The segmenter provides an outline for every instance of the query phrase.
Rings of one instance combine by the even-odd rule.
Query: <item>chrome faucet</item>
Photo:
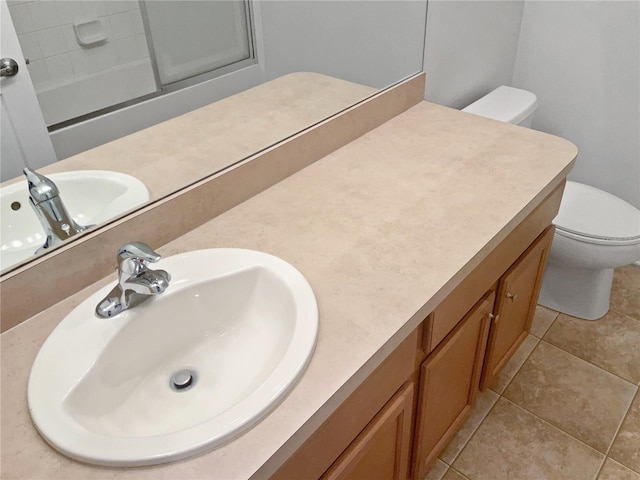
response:
[[[118,283],[111,291],[96,307],[96,315],[103,317],[112,317],[142,302],[150,296],[163,293],[169,285],[171,277],[169,273],[163,270],[153,270],[148,267],[148,263],[156,263],[161,257],[146,244],[141,242],[132,242],[121,247],[118,251]]]
[[[36,250],[36,254],[60,242],[92,227],[92,225],[87,226],[83,226],[76,223],[68,212],[62,201],[59,191],[55,183],[48,178],[28,168],[23,170],[28,182],[29,196],[30,203],[40,222],[46,234],[46,239],[44,244]]]

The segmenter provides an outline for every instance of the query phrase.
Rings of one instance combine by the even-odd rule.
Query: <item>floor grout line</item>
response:
[[[512,401],[505,397],[502,398],[506,401],[529,414],[558,431],[568,436],[593,451],[606,458],[606,454],[589,445],[582,440],[569,433],[565,431],[561,428],[545,419],[530,411],[524,407]]]
[[[618,434],[621,427],[628,415],[634,400],[640,391],[640,388],[633,383],[614,374],[604,369],[570,353],[561,348],[547,342],[544,342],[553,347],[557,348],[560,350],[605,372],[613,375],[631,385],[635,387],[635,391],[630,401],[625,410],[621,420],[609,445],[605,453],[587,444],[572,434],[546,420],[535,413],[505,397],[501,393],[501,397],[519,407],[548,424],[563,432],[594,450],[608,457],[608,454]]]
[[[463,473],[451,466],[450,465],[450,469],[451,469],[455,472],[461,477],[465,480],[472,480],[467,476],[463,474]]]
[[[634,382],[622,377],[618,373],[613,372],[602,366],[596,364],[589,360],[572,353],[544,338],[550,330],[561,314],[559,311],[554,319],[541,337],[535,347],[525,361],[526,362],[542,340],[547,344],[564,352],[597,368],[602,371],[610,374],[632,385],[636,386],[636,390],[624,413],[606,450],[604,453],[587,444],[570,433],[553,424],[522,406],[516,403],[511,401],[503,395],[509,385],[520,371],[524,363],[508,383],[500,397],[518,407],[542,421],[602,455],[603,455],[602,461],[599,468],[594,476],[594,480],[598,478],[602,471],[608,458],[627,468],[633,472],[638,473],[633,469],[620,461],[613,458],[609,455],[624,423],[629,414],[634,401],[640,394],[640,384],[637,385]],[[640,321],[640,320],[618,310],[611,308],[610,310],[617,314],[635,321]]]
[[[606,455],[608,456],[624,422],[628,416],[631,410],[631,407],[636,398],[640,396],[638,393],[640,390],[637,386],[636,391],[629,404],[622,419],[619,423],[614,436],[607,450]]]
[[[498,398],[464,445],[450,464],[439,458],[444,463],[450,468],[453,468],[457,473],[458,471],[453,465],[455,461],[462,453],[476,434],[480,427],[486,420],[499,402],[501,398],[510,404],[530,415],[531,415],[545,424],[560,432],[581,444],[591,450],[602,456],[602,461],[592,480],[596,480],[602,469],[607,458],[609,458],[608,454],[606,454],[587,444],[582,440],[567,432],[561,428],[551,423],[547,420],[530,411],[524,407],[512,401],[500,394],[498,394]],[[635,472],[636,471],[632,469],[618,460],[612,459],[617,462]],[[620,425],[621,426],[628,413],[629,409],[628,408]],[[617,430],[613,440],[618,433]],[[468,480],[473,480],[470,476]]]
[[[630,403],[616,431],[612,441],[607,449],[606,458],[611,458],[611,460],[615,461],[621,465],[622,465],[634,472],[640,474],[640,472],[636,472],[635,469],[630,467],[621,461],[612,457],[609,455],[614,444],[616,440],[625,421],[629,415],[633,403],[636,399],[640,399],[640,387],[638,387],[635,394]]]
[[[634,382],[620,376],[620,375],[592,362],[564,349],[562,347],[543,339],[539,340],[544,342],[548,345],[557,349],[561,350],[561,351],[570,355],[575,358],[587,363],[595,367],[604,372],[612,375],[625,382],[637,387],[638,385]]]
[[[498,402],[500,395],[495,392],[498,396],[482,419],[473,431],[469,437],[456,454],[452,460],[450,464],[445,461],[439,457],[438,458],[450,467],[453,468],[453,464],[463,451],[489,415],[494,408]]]
[[[542,307],[545,309],[550,311],[555,312],[553,319],[549,324],[547,328],[542,333],[540,337],[529,332],[531,334],[537,338],[539,338],[541,341],[544,337],[549,331],[561,314],[561,312],[553,310],[547,307],[545,307],[539,304],[536,305]],[[534,313],[534,317],[535,319],[535,315]]]
[[[456,456],[456,460],[457,459],[475,435],[481,426],[486,420],[499,402],[502,397],[507,401],[510,401],[504,397],[504,393],[513,381],[529,358],[533,353],[536,349],[542,340],[541,338],[531,335],[536,339],[536,343],[524,360],[509,380],[500,393],[490,388],[488,388],[499,396],[494,403],[473,433]],[[557,318],[557,314],[556,316],[549,326],[547,331],[556,320]]]
[[[510,400],[503,395],[511,381],[515,378],[522,367],[540,343],[541,339],[539,339],[535,346],[520,367],[512,377],[502,393],[494,392],[499,396],[487,413],[460,450],[449,465],[441,459],[439,459],[450,467],[457,471],[453,466],[453,464],[462,453],[468,445],[499,402],[501,398],[507,402],[522,410],[556,430],[566,435],[593,451],[602,456],[602,462],[594,477],[595,480],[599,474],[608,456],[604,453],[587,444],[582,440],[577,438],[573,435],[520,405]],[[623,422],[626,417],[630,408],[631,402],[623,417]],[[621,421],[620,426],[623,425]]]
[[[605,455],[603,458],[599,468],[598,469],[594,477],[593,476],[593,480],[597,480],[602,472],[603,469],[608,457]]]
[[[529,359],[530,357],[537,348],[542,340],[540,338],[533,336],[537,340],[536,343],[522,363],[514,373],[513,375],[508,381],[504,387],[501,392],[494,390],[490,387],[489,388],[500,396],[503,396],[504,393],[508,388],[520,371],[524,365]]]
[[[640,387],[618,375],[588,361],[551,343],[540,338],[530,353],[520,367],[509,381],[502,393],[494,392],[498,393],[499,397],[494,404],[479,426],[485,421],[491,411],[501,398],[519,408],[557,430],[561,432],[585,446],[603,456],[601,464],[593,479],[597,479],[603,468],[610,451],[624,422],[628,415],[634,400],[640,391]],[[636,387],[636,391],[630,401],[606,451],[602,452],[588,444],[556,425],[504,396],[504,393],[533,353],[543,341],[547,344],[560,350],[603,371],[612,375]],[[456,457],[459,456],[470,441],[472,437],[470,437]],[[615,461],[635,472],[636,471],[621,462],[612,458]]]
[[[495,401],[487,412],[460,449],[453,458],[450,465],[438,456],[438,458],[453,469],[453,464],[462,453],[490,414],[493,410],[504,393],[517,374],[541,341],[542,340],[534,335],[531,336],[536,339],[536,343],[527,356],[506,385],[501,393],[494,390],[491,387],[487,388],[498,396]]]
[[[640,475],[640,472],[637,471],[633,468],[627,465],[621,461],[614,458],[610,456],[606,456],[604,460],[608,459],[620,465],[629,470],[637,475]]]
[[[609,311],[609,312],[613,312],[624,317],[626,317],[632,319],[632,320],[640,322],[640,318],[637,318],[624,312],[618,311],[620,310],[615,309],[615,307],[611,307]]]

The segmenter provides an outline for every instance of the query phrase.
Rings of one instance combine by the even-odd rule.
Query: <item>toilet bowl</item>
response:
[[[588,185],[567,181],[559,212],[554,221],[556,231],[548,258],[539,299],[540,304],[573,316],[589,320],[597,319],[608,313],[614,268],[632,263],[640,258],[640,211],[620,198]]]
[[[563,313],[587,320],[595,320],[608,313],[614,268],[632,263],[640,259],[640,210],[617,197],[594,187],[567,180],[558,215],[553,220],[556,229],[548,258],[538,303]],[[530,126],[537,103],[535,95],[523,90],[502,86],[467,107],[463,111],[523,126]]]

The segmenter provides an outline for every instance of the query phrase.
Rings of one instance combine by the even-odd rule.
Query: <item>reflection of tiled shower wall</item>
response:
[[[139,4],[137,0],[7,0],[12,19],[16,29],[24,55],[30,60],[29,69],[36,90],[58,83],[63,83],[116,66],[149,57]],[[91,46],[81,46],[77,40],[73,27],[74,23],[99,19],[107,38],[106,42]]]

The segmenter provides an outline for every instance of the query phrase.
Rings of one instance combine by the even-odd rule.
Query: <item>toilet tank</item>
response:
[[[461,110],[462,111],[508,123],[515,124],[525,127],[530,128],[537,105],[537,100],[536,95],[528,91],[507,86],[500,86],[488,94]]]

